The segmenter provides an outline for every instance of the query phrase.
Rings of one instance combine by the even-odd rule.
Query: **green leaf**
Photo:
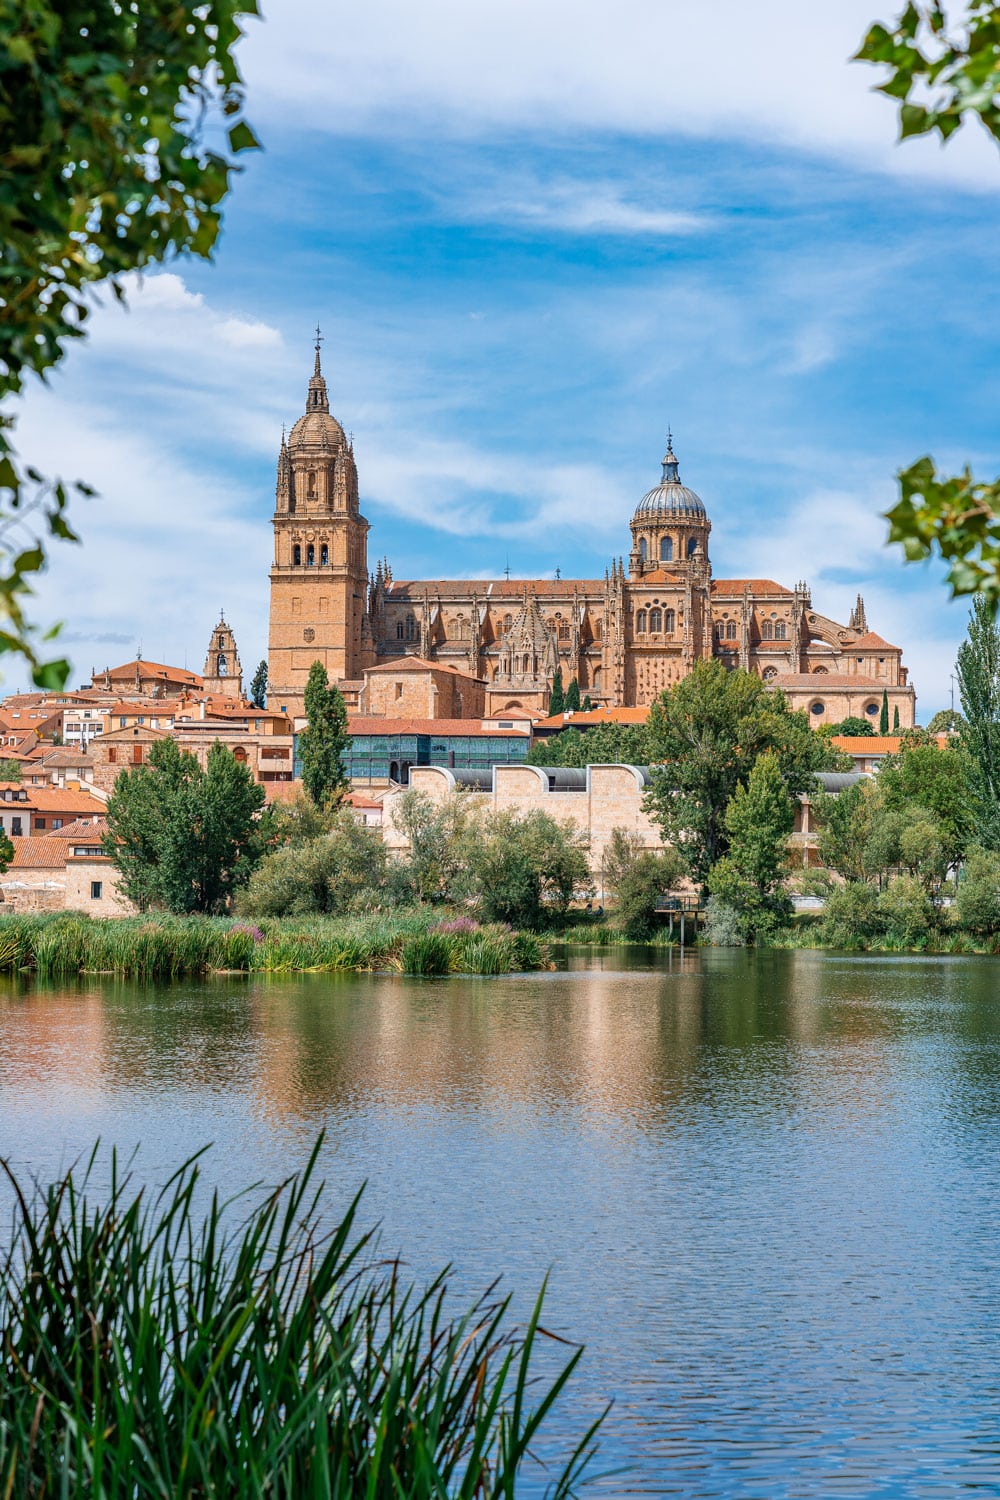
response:
[[[260,149],[260,143],[252,130],[245,121],[240,121],[228,131],[228,136],[230,148],[234,153],[249,149]]]

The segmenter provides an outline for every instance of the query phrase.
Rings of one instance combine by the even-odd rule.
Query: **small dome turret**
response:
[[[672,438],[668,438],[668,449],[662,461],[662,475],[660,483],[645,494],[633,514],[636,520],[671,515],[706,518],[705,504],[696,493],[682,484],[679,476],[678,461],[672,449]]]

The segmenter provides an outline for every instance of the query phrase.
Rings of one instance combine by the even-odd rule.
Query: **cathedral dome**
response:
[[[680,482],[677,460],[669,442],[667,452],[662,461],[662,476],[660,484],[646,493],[636,508],[633,519],[673,514],[706,518],[705,505],[698,495]]]

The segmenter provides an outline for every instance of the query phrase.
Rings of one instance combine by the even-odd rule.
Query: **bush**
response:
[[[571,823],[561,823],[542,811],[533,811],[522,817],[506,812],[489,814],[471,834],[466,848],[479,910],[486,920],[538,931],[546,920],[563,917],[571,901],[593,893],[586,848]]]
[[[99,1194],[89,1177],[97,1159],[45,1188],[14,1185],[14,1220],[0,1268],[0,1467],[8,1496],[227,1496],[232,1500],[327,1495],[500,1497],[514,1494],[535,1433],[581,1357],[579,1349],[538,1383],[534,1370],[541,1297],[520,1337],[509,1326],[509,1304],[488,1294],[461,1317],[452,1317],[443,1274],[423,1290],[399,1284],[399,1261],[378,1256],[375,1239],[355,1228],[358,1198],[332,1230],[318,1219],[317,1145],[304,1172],[235,1216],[202,1186],[196,1159],[185,1163],[156,1198],[137,1190],[113,1158],[108,1191]],[[592,1453],[596,1423],[563,1458],[550,1493],[564,1500],[575,1491]]]
[[[955,906],[961,926],[971,933],[990,934],[1000,931],[1000,853],[974,848],[969,851],[955,897]]]
[[[656,852],[644,848],[638,837],[621,828],[614,828],[604,855],[604,881],[614,897],[617,921],[624,935],[631,941],[646,941],[653,936],[657,926],[657,908],[660,901],[683,874],[683,861],[673,849]]]
[[[921,881],[914,876],[904,875],[894,880],[878,898],[877,907],[879,917],[889,942],[902,947],[915,948],[924,946],[936,924],[936,912]]]
[[[745,942],[739,913],[715,895],[710,895],[705,902],[705,917],[702,937],[702,941],[710,946],[731,947],[744,946]]]
[[[849,881],[845,884],[833,888],[828,897],[824,911],[821,929],[823,942],[831,947],[850,950],[865,949],[883,928],[878,906],[878,894],[872,886],[860,881]]]
[[[404,940],[400,950],[399,965],[404,974],[419,976],[439,976],[451,972],[455,941],[449,934],[433,931],[427,931],[410,936]]]
[[[276,850],[261,862],[236,900],[239,913],[255,917],[325,914],[338,915],[388,904],[389,858],[379,833],[359,823],[348,808],[333,816],[328,834]]]

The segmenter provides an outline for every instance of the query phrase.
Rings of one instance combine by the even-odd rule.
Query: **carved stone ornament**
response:
[[[315,630],[311,627],[306,627],[303,632],[303,639],[307,644],[311,644],[315,638]]]

